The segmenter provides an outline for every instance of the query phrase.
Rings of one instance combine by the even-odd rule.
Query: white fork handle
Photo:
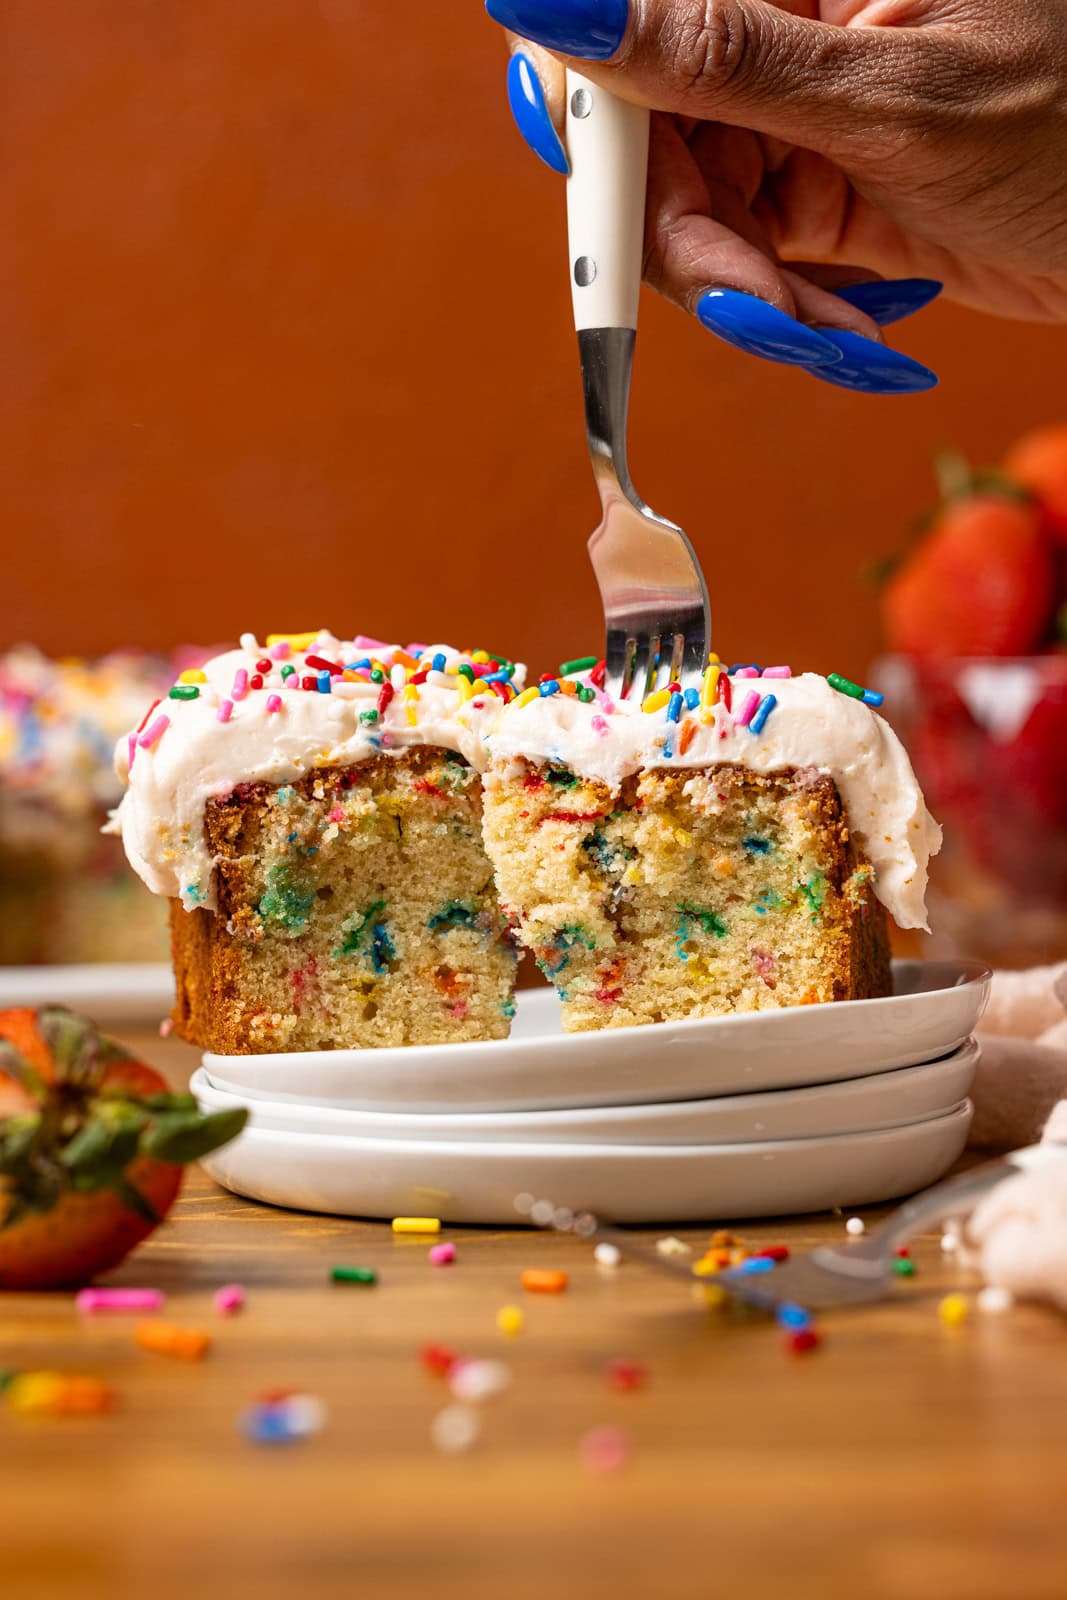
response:
[[[649,111],[620,99],[570,69],[566,74],[566,145],[571,168],[567,184],[568,237],[575,327],[578,331],[607,327],[636,329],[642,263],[649,127]]]

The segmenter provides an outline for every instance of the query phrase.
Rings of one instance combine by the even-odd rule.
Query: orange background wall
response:
[[[225,639],[239,632],[316,627],[482,643],[543,663],[596,646],[600,623],[583,544],[597,511],[584,445],[568,294],[561,183],[527,154],[505,111],[503,40],[471,0],[5,0],[0,21],[0,455],[5,549],[0,634],[65,653]],[[943,387],[928,397],[860,398],[735,353],[650,295],[645,296],[631,437],[635,478],[651,503],[689,529],[707,569],[723,654],[858,672],[876,646],[876,611],[858,573],[869,558],[898,546],[930,494],[930,452],[949,440],[988,460],[1023,426],[1059,415],[1067,331],[1000,323],[944,306],[895,331],[896,343],[941,371]]]

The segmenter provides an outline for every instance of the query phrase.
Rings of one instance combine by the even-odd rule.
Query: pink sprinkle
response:
[[[598,704],[607,714],[612,714],[615,709],[614,703],[602,688],[595,684],[589,683],[588,687],[592,688]]]
[[[452,1263],[456,1257],[455,1244],[446,1241],[431,1246],[428,1252],[429,1259],[434,1266]]]
[[[386,649],[390,647],[387,641],[380,640],[364,635],[357,635],[353,642],[354,645],[357,650],[379,650]]]
[[[273,693],[268,696],[266,704],[266,709],[267,713],[276,713],[281,709],[282,705],[281,697],[277,693]]]
[[[213,1301],[214,1309],[221,1315],[230,1315],[244,1308],[246,1296],[242,1286],[235,1284],[230,1284],[221,1288],[214,1294]]]
[[[162,1020],[159,1025],[159,1038],[166,1039],[172,1034],[174,1027],[173,1019],[168,1017]]]
[[[731,678],[742,679],[753,679],[761,676],[755,667],[745,666],[730,674]]]
[[[245,668],[238,668],[235,673],[233,686],[231,692],[233,699],[240,702],[248,693],[248,674]]]
[[[345,815],[343,807],[338,804],[333,807],[329,814],[329,821],[337,823],[344,821]]]
[[[137,1312],[158,1310],[164,1305],[164,1295],[159,1289],[113,1288],[88,1288],[80,1291],[75,1297],[75,1307],[81,1313],[90,1314],[109,1311],[120,1312]]]
[[[792,678],[792,670],[790,666],[775,666],[764,669],[762,674],[763,678],[780,679]]]
[[[755,713],[760,703],[761,697],[758,692],[752,691],[746,697],[739,712],[734,719],[736,726],[747,727]]]
[[[610,730],[605,718],[599,715],[595,715],[591,720],[591,727],[602,737],[608,737]]]
[[[283,641],[271,647],[268,652],[271,658],[282,661],[287,659],[291,653],[291,647],[288,642]]]
[[[611,1426],[601,1426],[588,1431],[580,1440],[579,1453],[583,1466],[590,1472],[596,1474],[608,1474],[621,1470],[628,1463],[631,1453],[629,1438],[621,1429]]]
[[[407,654],[415,656],[420,656],[425,653],[427,646],[421,642],[411,642],[406,648]]]
[[[137,742],[141,748],[148,749],[158,742],[170,724],[170,717],[162,715],[155,719],[140,737]]]
[[[135,733],[128,736],[128,770],[132,768],[136,755],[137,741]]]
[[[233,702],[227,699],[222,701],[217,711],[217,718],[220,722],[225,723],[229,721],[231,717],[233,709]]]

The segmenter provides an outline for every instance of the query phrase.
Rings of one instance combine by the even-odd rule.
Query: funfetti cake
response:
[[[240,646],[183,675],[118,747],[116,765],[129,786],[114,818],[132,865],[152,890],[170,898],[178,1032],[200,1046],[229,1053],[445,1042],[505,1036],[513,1013],[515,950],[499,907],[481,833],[481,772],[487,762],[487,735],[523,682],[523,667],[481,651],[464,654],[445,646],[401,648],[361,636],[349,642],[323,633],[242,638]]]
[[[788,668],[723,667],[713,658],[699,692],[674,685],[639,702],[614,703],[603,689],[603,664],[585,660],[517,696],[491,737],[492,759],[485,781],[485,837],[505,911],[561,997],[565,1029],[580,1030],[885,994],[891,986],[886,911],[904,928],[924,927],[927,860],[940,846],[940,830],[928,814],[905,751],[873,706],[881,698],[836,676],[792,675]]]

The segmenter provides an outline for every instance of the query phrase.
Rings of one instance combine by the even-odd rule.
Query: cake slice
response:
[[[728,673],[713,663],[701,694],[661,691],[643,704],[612,704],[599,683],[597,667],[524,692],[504,714],[494,735],[485,793],[485,837],[503,904],[517,935],[559,991],[565,1029],[574,1031],[873,996],[890,992],[887,910],[903,927],[922,926],[927,858],[941,841],[897,738],[851,684],[843,694],[817,675],[760,677],[754,667]]]
[[[151,889],[170,897],[177,1031],[192,1042],[221,1054],[435,1043],[506,1037],[514,1009],[515,949],[499,906],[481,831],[481,776],[488,730],[522,681],[522,668],[479,651],[467,656],[443,646],[406,650],[361,638],[347,642],[324,634],[273,637],[262,647],[253,637],[179,682],[119,749],[118,764],[129,785],[115,818],[131,861]]]

